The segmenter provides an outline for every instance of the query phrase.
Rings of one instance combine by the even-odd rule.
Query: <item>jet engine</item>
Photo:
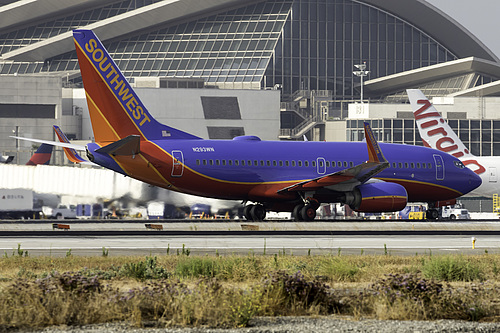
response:
[[[403,210],[407,203],[407,193],[405,188],[399,184],[386,182],[381,182],[377,183],[373,183],[363,184],[359,186],[351,192],[347,193],[345,199],[345,203],[349,205],[354,210],[360,212],[391,212]]]

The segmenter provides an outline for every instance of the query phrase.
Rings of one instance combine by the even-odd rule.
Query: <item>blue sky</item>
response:
[[[500,8],[500,0],[426,0],[453,18],[466,28],[481,41],[500,58],[500,37],[498,33],[500,30],[500,22],[499,18]]]

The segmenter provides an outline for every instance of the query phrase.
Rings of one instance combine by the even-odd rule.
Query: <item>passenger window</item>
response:
[[[250,160],[248,160],[247,163],[248,166],[251,166],[252,165],[252,161]]]
[[[203,165],[207,165],[207,160],[203,159],[205,160],[202,161]]]
[[[307,167],[309,166],[309,162],[308,161],[304,161],[304,166]]]
[[[262,166],[266,165],[265,164],[263,160],[260,160],[260,165]]]
[[[295,167],[296,166],[296,162],[297,161],[293,160],[291,162],[292,167]]]
[[[394,168],[398,167],[397,166],[397,165],[394,161],[392,164],[393,169]]]
[[[399,168],[402,168],[403,167],[401,162],[399,162],[398,165]]]
[[[348,163],[347,165],[347,161],[344,161],[343,163],[344,167],[347,167]]]
[[[271,164],[270,160],[267,160],[266,163],[267,166],[271,166]]]
[[[419,170],[420,167],[420,163],[418,161],[416,165]]]
[[[245,166],[245,160],[241,160],[241,165],[244,166]]]
[[[298,160],[300,161],[297,162],[299,167],[302,167],[302,161]]]
[[[220,160],[216,159],[218,160],[215,160],[215,163],[218,167],[220,164]]]
[[[316,167],[316,161],[312,161],[311,163],[312,167]]]
[[[410,165],[413,170],[415,167],[414,163],[412,162]]]
[[[232,162],[234,162],[232,160],[228,160],[228,165],[231,166],[232,166]]]
[[[282,167],[283,165],[283,161],[280,160],[279,162],[279,166]]]
[[[289,166],[289,162],[287,159],[285,162],[285,166],[288,167]]]
[[[330,167],[330,162],[328,161],[324,162],[326,163],[326,167]]]
[[[351,161],[352,162],[349,162],[350,167],[353,167],[354,165],[355,164]]]
[[[209,165],[214,165],[214,162],[211,158],[209,161]]]
[[[222,165],[225,166],[226,166],[226,160],[222,160]]]
[[[275,160],[273,160],[273,166],[277,166],[277,161]]]
[[[428,163],[428,168],[431,169],[432,169],[432,164],[430,163]]]
[[[235,160],[235,162],[234,160],[235,166],[239,166],[239,160]]]
[[[426,163],[422,163],[422,167],[425,168],[427,168],[427,164]]]
[[[256,160],[254,160],[254,166],[258,166],[258,161]]]
[[[334,167],[336,166],[336,162],[335,161],[331,161],[331,166]]]
[[[405,168],[408,168],[409,167],[407,162],[405,162]]]
[[[196,161],[196,165],[200,165],[200,161],[198,158]]]

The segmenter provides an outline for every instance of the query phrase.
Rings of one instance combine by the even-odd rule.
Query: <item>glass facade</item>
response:
[[[367,80],[422,67],[457,59],[450,51],[419,29],[391,14],[357,1],[349,0],[294,0],[291,13],[283,31],[283,36],[279,41],[272,62],[266,71],[267,85],[281,84],[284,96],[291,96],[296,90],[333,90],[333,99],[352,99],[359,98],[359,78],[353,75],[354,65],[366,62],[370,73]]]
[[[500,156],[500,120],[456,119],[447,120],[450,126],[473,155],[480,156]],[[347,124],[346,141],[362,141],[364,137],[363,121],[367,121],[370,125],[377,139],[381,142],[406,144],[411,145],[423,145],[414,119],[373,119],[369,120],[347,120]]]
[[[14,50],[58,35],[65,32],[111,17],[160,1],[161,0],[126,0],[112,3],[101,7],[97,7],[81,12],[58,18],[52,18],[48,21],[0,35],[0,55]]]
[[[196,77],[223,88],[265,88],[279,86],[282,90],[282,101],[290,100],[295,92],[301,90],[332,90],[332,100],[347,100],[359,98],[359,78],[353,75],[353,66],[366,61],[370,74],[367,80],[421,67],[456,59],[455,55],[418,28],[389,13],[355,0],[268,0],[193,20],[182,24],[160,26],[155,31],[105,44],[126,77],[145,76]],[[154,0],[128,0],[101,7],[96,7],[82,13],[42,23],[0,36],[2,53],[96,21],[155,2]],[[75,51],[39,63],[4,63],[0,70],[3,74],[71,71],[78,69]]]

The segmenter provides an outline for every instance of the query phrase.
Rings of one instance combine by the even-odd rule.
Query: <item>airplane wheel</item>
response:
[[[253,221],[262,221],[264,220],[266,216],[266,212],[265,208],[261,205],[254,205],[250,211],[250,213],[253,219]]]
[[[293,217],[295,221],[303,221],[303,219],[301,215],[301,211],[304,206],[303,204],[299,204],[295,206],[292,212],[292,217]]]
[[[253,221],[252,215],[251,213],[251,209],[255,206],[251,204],[252,205],[248,205],[243,208],[243,216],[249,221]]]
[[[316,211],[313,207],[309,205],[306,205],[301,209],[300,214],[304,221],[313,221],[316,216]]]

